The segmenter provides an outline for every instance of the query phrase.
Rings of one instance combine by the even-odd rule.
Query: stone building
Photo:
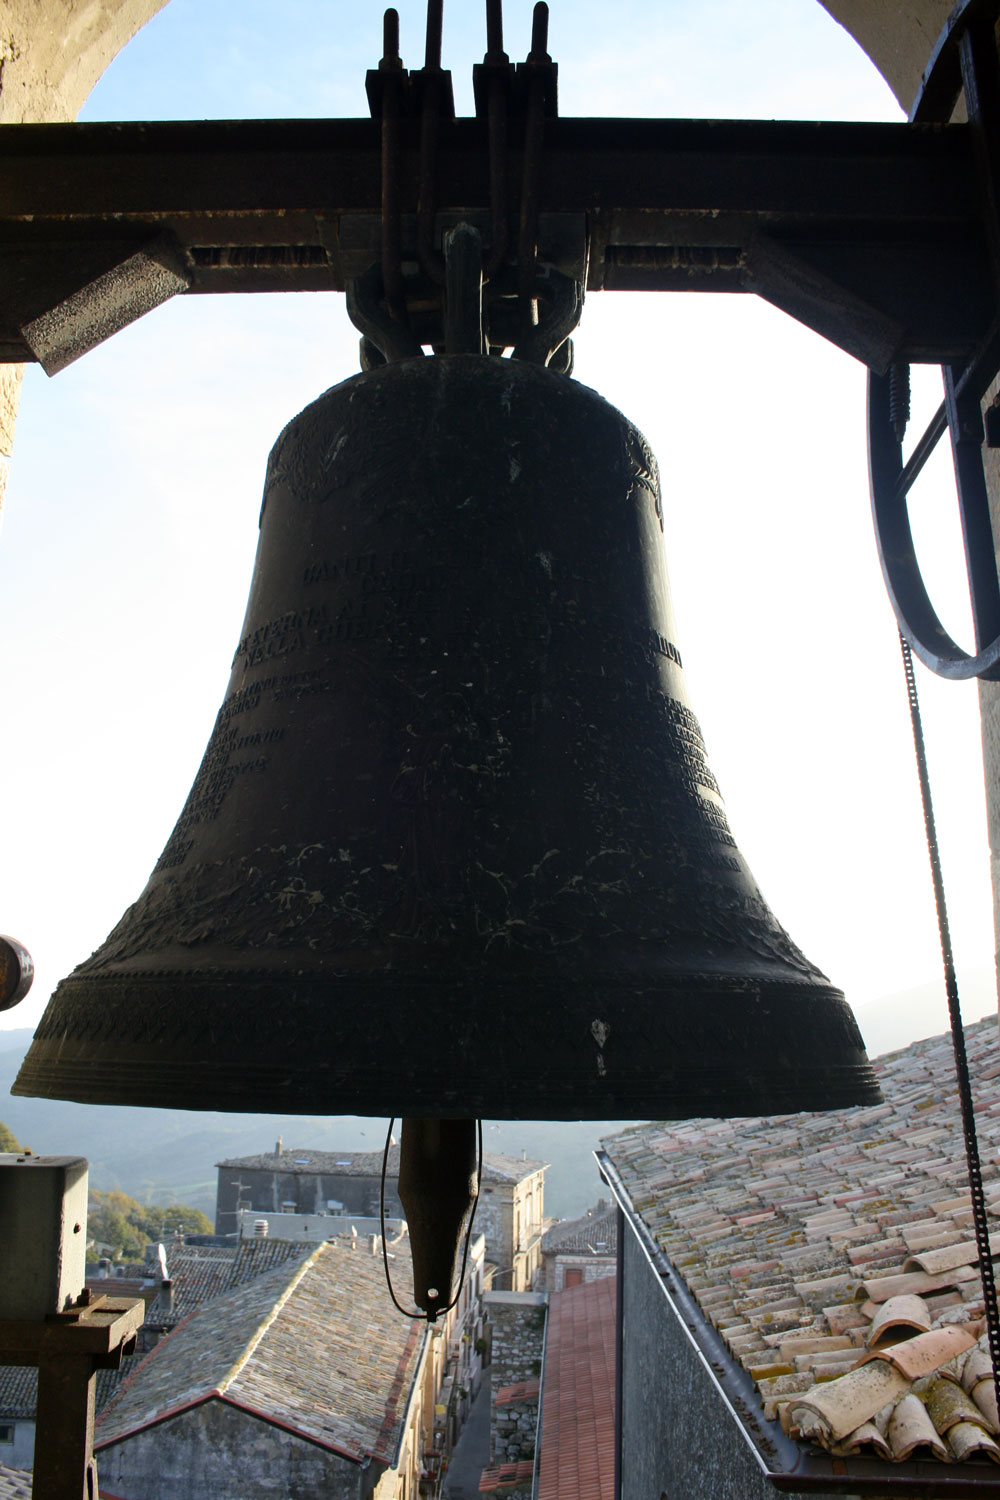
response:
[[[138,1332],[136,1354],[126,1357],[119,1368],[97,1371],[96,1409],[99,1414],[146,1354],[202,1304],[246,1284],[292,1261],[299,1262],[309,1253],[309,1243],[255,1238],[238,1245],[204,1246],[173,1242],[168,1246],[148,1245],[145,1262],[112,1267],[106,1262],[88,1269],[86,1285],[91,1296],[141,1297],[146,1305],[143,1324]],[[37,1370],[32,1366],[0,1365],[0,1465],[30,1468],[33,1462],[37,1404]]]
[[[492,1154],[484,1159],[482,1194],[477,1211],[477,1226],[486,1237],[487,1256],[495,1265],[492,1284],[497,1290],[524,1291],[533,1287],[540,1267],[542,1237],[544,1230],[544,1181],[547,1164],[527,1159]]]
[[[548,1297],[544,1293],[516,1292],[489,1292],[484,1303],[491,1327],[491,1391],[490,1466],[481,1476],[480,1491],[502,1489],[506,1500],[531,1500],[537,1446],[541,1381],[545,1350]]]
[[[30,1468],[33,1458],[35,1434],[37,1371],[33,1368],[9,1365],[0,1367],[0,1464],[16,1470]]]
[[[541,1246],[542,1266],[540,1289],[554,1292],[616,1275],[618,1209],[603,1198],[581,1218],[559,1222],[544,1233]]]
[[[215,1226],[217,1234],[233,1234],[239,1230],[240,1214],[351,1217],[378,1220],[383,1152],[327,1152],[306,1148],[285,1148],[279,1139],[274,1152],[229,1159],[217,1164],[218,1178]],[[493,1284],[501,1289],[525,1290],[530,1287],[539,1268],[544,1217],[544,1163],[492,1153],[484,1156],[482,1190],[474,1226],[485,1236],[487,1260],[494,1266]],[[404,1217],[398,1194],[399,1146],[390,1147],[385,1182],[385,1214],[393,1220]]]
[[[446,1430],[457,1373],[472,1381],[455,1348],[469,1361],[474,1341],[463,1331],[476,1328],[481,1269],[474,1269],[460,1306],[436,1336],[425,1322],[400,1317],[386,1296],[382,1256],[358,1241],[344,1240],[318,1248],[201,1305],[155,1348],[126,1379],[99,1417],[95,1438],[103,1494],[123,1500],[171,1500],[179,1493],[212,1495],[214,1500],[249,1500],[274,1494],[294,1494],[298,1500],[414,1500],[422,1483],[431,1493],[451,1436]],[[395,1271],[405,1285],[410,1263],[404,1246],[393,1251]]]
[[[776,1492],[805,1495],[1000,1493],[997,1407],[982,1321],[984,1307],[949,1035],[885,1055],[875,1063],[885,1103],[817,1114],[638,1126],[606,1142],[602,1167],[623,1211],[620,1314],[622,1408],[618,1434],[622,1500],[664,1495],[694,1500],[763,1500]],[[988,1212],[1000,1212],[1000,1085],[995,1018],[967,1029]]]

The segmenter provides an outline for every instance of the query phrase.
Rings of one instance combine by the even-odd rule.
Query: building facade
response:
[[[285,1148],[279,1139],[273,1152],[225,1160],[217,1165],[218,1177],[215,1233],[222,1235],[239,1233],[241,1222],[277,1215],[289,1215],[310,1221],[310,1233],[323,1233],[322,1219],[378,1222],[380,1211],[382,1152],[326,1152],[305,1148]],[[493,1285],[504,1290],[529,1290],[539,1270],[544,1219],[544,1179],[548,1164],[494,1153],[484,1156],[481,1193],[474,1228],[485,1237],[487,1261],[493,1266]],[[391,1146],[386,1169],[384,1210],[388,1221],[406,1217],[398,1194],[399,1146]]]
[[[181,1493],[213,1495],[213,1500],[247,1500],[288,1493],[301,1500],[409,1500],[436,1493],[443,1467],[482,1372],[477,1345],[481,1323],[483,1241],[478,1239],[459,1305],[433,1333],[423,1320],[401,1318],[387,1297],[382,1256],[364,1242],[349,1239],[325,1244],[201,1305],[140,1362],[99,1416],[95,1439],[103,1494],[114,1500],[169,1500]],[[410,1272],[405,1242],[392,1248],[392,1260],[402,1282]]]
[[[594,1208],[578,1219],[559,1222],[545,1232],[541,1245],[542,1267],[540,1287],[549,1292],[560,1292],[564,1289],[616,1276],[618,1208],[601,1198]]]

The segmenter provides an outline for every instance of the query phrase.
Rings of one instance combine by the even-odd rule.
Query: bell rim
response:
[[[821,980],[751,980],[742,974],[678,976],[675,985],[622,979],[619,985],[526,983],[523,976],[479,976],[478,985],[396,974],[332,984],[328,976],[195,976],[110,976],[64,980],[26,1056],[12,1092],[87,1102],[260,1113],[563,1119],[667,1119],[758,1116],[876,1104],[882,1097],[852,1012],[839,990]]]

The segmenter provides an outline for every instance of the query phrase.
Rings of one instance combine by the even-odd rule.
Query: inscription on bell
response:
[[[675,644],[666,637],[651,629],[650,636],[653,648],[657,653],[671,660],[679,667],[683,666],[680,653]]]
[[[233,667],[245,656],[247,668],[266,660],[290,654],[303,646],[307,634],[328,622],[325,603],[300,610],[288,611],[257,627],[240,641],[233,658]]]
[[[394,550],[386,553],[373,552],[322,559],[307,563],[302,570],[302,583],[307,585],[356,581],[363,593],[375,592],[378,588],[413,589],[415,578],[410,555],[406,551]]]
[[[736,847],[735,841],[730,830],[727,817],[722,807],[706,798],[699,796],[697,801],[706,825],[710,829],[717,840],[726,844]]]

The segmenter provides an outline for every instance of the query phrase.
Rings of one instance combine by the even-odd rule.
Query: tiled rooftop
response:
[[[544,1236],[542,1242],[542,1253],[591,1253],[604,1257],[615,1257],[617,1245],[617,1207],[600,1204],[581,1218],[561,1222],[553,1226]]]
[[[411,1386],[419,1369],[427,1325],[399,1317],[386,1296],[382,1258],[341,1241],[315,1247],[303,1262],[292,1261],[202,1305],[139,1364],[98,1419],[95,1445],[102,1448],[175,1413],[210,1399],[226,1400],[359,1462],[371,1457],[394,1463]],[[408,1270],[408,1252],[396,1246],[397,1275],[404,1280]]]
[[[30,1500],[32,1493],[32,1476],[30,1471],[9,1468],[0,1464],[0,1500]]]
[[[540,1381],[536,1379],[501,1386],[496,1390],[495,1399],[495,1405],[499,1407],[514,1402],[537,1400],[540,1389]]]
[[[479,1492],[489,1493],[516,1485],[520,1486],[525,1480],[530,1481],[534,1471],[533,1461],[529,1459],[500,1465],[494,1468],[483,1470],[479,1482]]]
[[[172,1286],[172,1307],[160,1288],[148,1308],[145,1321],[150,1325],[162,1328],[172,1328],[206,1299],[219,1294],[227,1288],[237,1252],[235,1247],[169,1247],[167,1253],[167,1270]]]
[[[35,1421],[37,1409],[37,1367],[0,1366],[0,1420],[16,1420]],[[128,1372],[131,1362],[126,1360],[119,1369],[98,1369],[96,1376],[95,1406],[98,1412],[106,1404]],[[4,1499],[0,1489],[0,1500]]]
[[[946,1034],[880,1058],[873,1064],[885,1096],[882,1105],[818,1114],[732,1120],[702,1120],[634,1127],[604,1143],[637,1212],[736,1359],[753,1378],[767,1417],[779,1417],[786,1431],[840,1456],[860,1451],[894,1460],[931,1455],[945,1462],[972,1456],[999,1461],[997,1414],[982,1319],[983,1309],[950,1036]],[[987,1202],[992,1221],[1000,1231],[1000,1051],[995,1017],[966,1031]]]
[[[0,1420],[34,1420],[36,1406],[37,1372],[34,1367],[0,1365]]]
[[[205,1301],[232,1289],[291,1260],[302,1261],[313,1247],[306,1242],[261,1238],[241,1242],[230,1246],[187,1246],[169,1249],[167,1253],[167,1269],[172,1285],[172,1307],[168,1305],[168,1299],[160,1290],[147,1311],[146,1324],[160,1328],[173,1328]]]
[[[614,1422],[616,1279],[607,1277],[552,1294],[549,1307],[544,1374],[538,1500],[614,1500]]]
[[[268,1239],[244,1241],[237,1246],[170,1246],[167,1250],[167,1268],[174,1288],[172,1309],[158,1286],[152,1295],[148,1279],[141,1283],[115,1276],[87,1281],[92,1290],[119,1297],[143,1294],[149,1299],[144,1322],[147,1327],[170,1331],[204,1302],[290,1261],[299,1262],[315,1248],[307,1243]],[[0,1418],[34,1420],[37,1401],[37,1371],[34,1367],[0,1366]],[[119,1368],[97,1371],[96,1409],[99,1413],[134,1369],[136,1359],[126,1359]]]
[[[274,1152],[229,1159],[216,1163],[217,1167],[290,1173],[377,1177],[382,1173],[383,1151],[354,1152],[350,1151],[327,1152],[306,1148],[287,1148],[279,1155]],[[495,1182],[516,1182],[546,1167],[547,1163],[490,1152],[483,1157],[483,1180]],[[390,1147],[386,1174],[394,1179],[399,1177],[399,1145]]]

